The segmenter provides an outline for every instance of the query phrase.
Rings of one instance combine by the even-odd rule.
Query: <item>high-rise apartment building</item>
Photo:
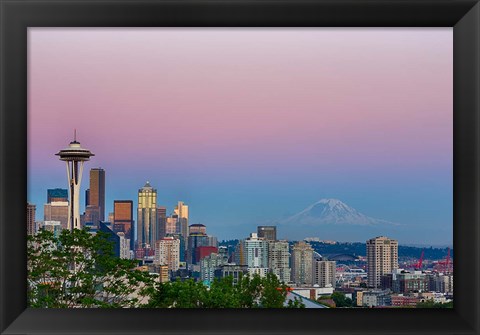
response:
[[[167,265],[170,271],[176,271],[179,269],[180,255],[180,240],[173,237],[169,237],[167,236],[155,242],[155,264],[162,265]]]
[[[130,240],[130,250],[134,250],[134,234],[135,230],[133,216],[133,200],[114,200],[113,224],[113,228],[115,232],[122,232],[125,234],[125,238]]]
[[[286,241],[268,241],[268,263],[270,271],[276,275],[280,281],[285,283],[289,283],[291,279],[290,257],[289,248],[289,243]]]
[[[366,240],[367,262],[367,279],[368,287],[377,288],[381,287],[381,279],[383,275],[391,274],[393,272],[398,268],[398,241],[382,236]]]
[[[44,221],[59,221],[62,229],[68,229],[69,207],[69,203],[65,201],[66,202],[59,202],[55,201],[44,205]]]
[[[313,285],[313,263],[314,259],[313,254],[313,249],[310,244],[303,241],[300,241],[293,246],[291,258],[292,277],[292,281],[298,286],[309,286]]]
[[[36,206],[33,204],[27,203],[27,234],[30,235],[34,235],[36,232],[35,222],[35,218]]]
[[[143,188],[139,189],[138,194],[137,226],[137,247],[141,249],[145,248],[149,249],[154,247],[156,239],[157,215],[156,211],[157,209],[157,191],[147,182]]]
[[[200,264],[200,276],[202,281],[213,282],[215,275],[215,271],[219,269],[222,265],[227,264],[226,259],[221,255],[217,253],[211,253],[211,254],[201,259]]]
[[[263,238],[268,241],[273,241],[277,240],[276,231],[276,226],[258,226],[257,229],[257,233],[259,238]]]
[[[314,284],[318,284],[320,288],[328,287],[336,287],[336,261],[320,260],[314,260]]]
[[[56,188],[54,189],[47,189],[47,203],[56,202],[68,202],[68,190],[66,189]]]
[[[100,221],[105,221],[105,170],[101,168],[92,168],[90,171],[90,179],[89,198],[88,205],[96,207],[98,212],[98,216]]]
[[[255,268],[253,267],[262,268],[268,268],[268,242],[262,238],[258,238],[258,235],[255,233],[251,233],[249,238],[242,241],[243,245],[244,259],[246,264],[248,268]]]

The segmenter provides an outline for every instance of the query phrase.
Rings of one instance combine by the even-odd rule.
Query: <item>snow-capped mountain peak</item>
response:
[[[302,211],[286,219],[281,221],[281,224],[289,224],[293,223],[303,225],[335,224],[369,225],[390,224],[393,223],[387,221],[370,217],[349,206],[340,200],[336,199],[322,199],[317,202],[309,206]]]

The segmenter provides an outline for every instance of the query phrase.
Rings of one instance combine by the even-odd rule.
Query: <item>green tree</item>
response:
[[[352,307],[352,299],[346,297],[344,293],[342,292],[334,292],[331,296],[332,299],[334,300],[336,307]]]
[[[287,308],[305,308],[305,304],[303,302],[303,298],[302,300],[301,296],[299,300],[296,296],[293,300],[289,300],[287,304]]]
[[[272,273],[268,273],[267,276],[262,279],[262,293],[259,301],[261,308],[284,308],[284,304],[286,300],[287,294],[287,286],[284,284],[282,284],[276,275]]]
[[[30,307],[56,308],[108,307],[139,307],[145,295],[144,289],[151,285],[152,279],[148,273],[134,270],[136,265],[135,261],[117,258],[113,253],[113,246],[104,233],[98,232],[95,236],[84,230],[76,230],[72,231],[63,230],[58,237],[48,231],[41,231],[34,236],[29,236],[27,244],[28,294],[28,302]]]
[[[287,286],[282,284],[274,274],[269,274],[262,278],[258,275],[252,276],[241,276],[236,284],[231,277],[215,279],[208,288],[200,282],[196,282],[191,279],[186,281],[178,281],[162,283],[156,283],[148,289],[149,301],[144,307],[155,308],[163,307],[167,308],[279,308],[289,307],[290,308],[300,308],[305,306],[300,300],[289,301],[285,307],[287,292]]]
[[[178,280],[173,282],[156,283],[147,290],[149,296],[149,300],[147,304],[142,307],[157,308],[199,308],[204,307],[207,291],[206,287],[200,282],[196,282],[192,279],[182,281]]]

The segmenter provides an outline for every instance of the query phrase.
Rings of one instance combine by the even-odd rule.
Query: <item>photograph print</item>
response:
[[[453,28],[29,28],[28,33],[28,148],[27,233],[28,307],[38,308],[453,308]]]

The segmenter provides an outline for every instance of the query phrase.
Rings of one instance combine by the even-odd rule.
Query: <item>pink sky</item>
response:
[[[377,174],[386,170],[419,172],[439,168],[450,172],[452,155],[452,77],[453,37],[451,28],[307,28],[236,29],[204,28],[101,28],[29,28],[29,166],[37,166],[35,173],[30,169],[31,181],[51,178],[51,173],[64,173],[63,166],[52,155],[70,142],[75,127],[80,142],[96,154],[89,165],[107,167],[111,175],[123,175],[123,169],[137,167],[140,174],[150,170],[139,165],[150,164],[152,171],[159,172],[180,169],[194,179],[194,174],[215,170],[220,175],[250,173],[269,175],[272,170],[288,173],[348,172],[345,167],[354,166],[357,170]]]

